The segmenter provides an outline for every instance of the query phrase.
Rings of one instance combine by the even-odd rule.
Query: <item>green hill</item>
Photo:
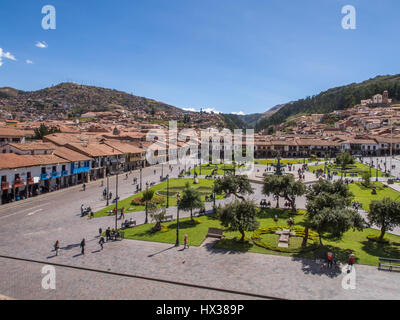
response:
[[[335,110],[341,110],[349,108],[359,103],[362,99],[367,99],[378,93],[383,93],[384,89],[389,91],[389,97],[393,99],[393,102],[400,101],[400,75],[387,75],[385,76],[378,76],[360,83],[353,83],[349,85],[333,88],[323,92],[318,95],[295,101],[286,105],[269,117],[258,121],[255,127],[256,131],[268,128],[269,126],[283,123],[290,117],[299,114],[329,113]]]

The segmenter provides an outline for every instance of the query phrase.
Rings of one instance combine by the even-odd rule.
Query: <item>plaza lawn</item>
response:
[[[372,182],[372,185],[376,188],[377,194],[375,195],[371,194],[373,188],[367,188],[363,186],[360,182],[356,182],[349,185],[349,190],[353,193],[355,201],[362,203],[362,208],[367,211],[369,210],[369,206],[372,200],[381,200],[385,197],[389,197],[393,200],[399,200],[400,194],[389,187],[385,187],[382,183],[378,182]]]
[[[216,172],[216,175],[223,175],[225,171],[223,170],[226,169],[236,169],[237,174],[240,167],[244,171],[245,167],[245,166],[238,167],[240,166],[237,165],[235,166],[231,164],[214,164],[210,163],[212,164],[202,164],[201,167],[201,175],[211,175],[212,171],[216,168],[218,168]],[[193,177],[195,170],[199,176],[200,174],[200,166],[198,166],[194,169],[190,169],[190,173]]]
[[[356,176],[361,176],[364,171],[370,172],[370,167],[367,165],[363,164],[359,162],[355,162],[354,165],[349,165],[347,166],[345,172],[344,170],[345,176],[350,177],[350,173],[352,173]],[[340,166],[337,166],[333,164],[329,164],[328,166],[327,164],[327,169],[329,168],[331,172],[338,172],[338,175],[342,175],[342,170]],[[385,176],[385,172],[383,172],[374,168],[371,168],[371,180],[376,177],[376,173],[378,172],[378,177],[383,177]],[[316,165],[310,166],[309,167],[309,171],[312,172],[320,169],[324,170],[325,166],[324,163]]]
[[[238,241],[240,234],[239,232],[224,231],[224,238],[217,243],[213,248],[231,251],[251,252],[255,253],[279,255],[308,258],[313,259],[317,257],[325,259],[327,251],[331,250],[339,261],[346,262],[350,251],[353,251],[356,256],[356,262],[362,264],[378,266],[378,257],[387,257],[400,259],[400,237],[389,233],[384,236],[390,241],[389,244],[379,244],[367,239],[367,235],[379,235],[380,231],[372,229],[365,229],[362,231],[351,231],[346,232],[341,240],[332,239],[327,236],[322,237],[323,246],[313,244],[309,241],[310,250],[302,251],[295,253],[280,252],[263,248],[256,245],[251,241],[252,232],[246,232],[246,239],[243,243]],[[194,246],[200,246],[206,236],[209,227],[222,228],[220,223],[213,214],[208,216],[196,217],[194,223],[188,218],[180,219],[180,242],[182,245],[184,235],[188,234],[189,245]],[[166,223],[161,224],[169,228],[164,232],[151,233],[151,229],[155,224],[141,225],[133,228],[125,229],[125,238],[139,240],[175,244],[176,238],[176,220]],[[258,219],[261,228],[269,226],[280,225],[285,226],[288,218],[292,216],[296,225],[303,226],[304,217],[301,213],[293,216],[290,211],[286,211],[282,209],[269,209],[260,211]],[[278,236],[272,234],[262,235],[262,240],[271,245],[277,245]],[[291,246],[300,248],[302,238],[291,238]],[[280,218],[276,224],[273,218],[275,214]]]
[[[254,160],[254,163],[260,165],[268,165],[277,163],[277,160],[275,159],[263,159],[259,160]],[[281,159],[281,161],[279,161],[283,164],[302,164],[304,163],[304,159],[293,160]],[[306,159],[306,163],[317,161],[320,161],[320,159]]]
[[[171,207],[176,206],[177,202],[176,196],[177,192],[180,192],[184,189],[186,182],[189,182],[193,187],[198,189],[202,194],[202,198],[204,202],[205,196],[211,194],[214,183],[214,180],[203,179],[199,179],[199,184],[193,184],[193,178],[183,179],[169,179],[169,187],[170,191],[169,196],[169,206]],[[122,200],[118,201],[118,209],[124,208],[125,213],[143,211],[145,210],[145,205],[132,205],[132,199],[143,196],[143,191],[132,196]],[[160,196],[164,198],[164,203],[158,207],[165,207],[167,200],[166,194],[167,184],[167,180],[161,183],[150,188],[155,191],[155,198]],[[99,217],[108,216],[112,214],[107,213],[115,208],[115,203],[112,204],[94,213],[94,217]],[[217,200],[224,198],[224,195],[216,195]]]

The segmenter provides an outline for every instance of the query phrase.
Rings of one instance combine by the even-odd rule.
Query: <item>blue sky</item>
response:
[[[399,59],[400,45],[398,39],[400,3],[396,0],[369,1],[365,0],[291,0],[201,0],[121,0],[111,1],[89,0],[81,1],[50,0],[42,1],[23,0],[19,1],[1,1],[0,6],[0,56],[2,55],[0,70],[0,87],[9,86],[24,90],[35,90],[67,81],[116,89],[162,101],[183,108],[209,108],[228,113],[241,111],[245,113],[263,112],[277,104],[305,97],[336,86],[362,81],[379,75],[400,73]],[[341,25],[342,15],[341,10],[344,5],[352,5],[356,8],[357,30],[344,30]],[[43,30],[41,26],[43,5],[52,4],[56,9],[56,30]],[[39,41],[46,44],[46,49],[34,45]]]

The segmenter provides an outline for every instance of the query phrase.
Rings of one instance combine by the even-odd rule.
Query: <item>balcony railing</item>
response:
[[[42,173],[40,176],[41,180],[48,180],[50,177],[51,176],[47,173]]]
[[[9,182],[5,181],[2,181],[1,184],[1,188],[2,190],[6,190],[9,189]]]
[[[61,173],[57,171],[53,171],[52,173],[51,171],[51,178],[59,178],[61,175]]]
[[[62,175],[63,177],[68,176],[68,170],[62,170]]]
[[[17,179],[15,179],[14,182],[13,186],[14,188],[21,187],[25,186],[25,181],[23,179],[19,178]]]

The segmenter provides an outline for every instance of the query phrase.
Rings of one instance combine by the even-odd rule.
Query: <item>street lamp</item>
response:
[[[168,209],[169,205],[169,175],[168,173],[166,177],[167,179],[167,202],[166,206]]]
[[[140,169],[140,191],[142,191],[142,166]]]
[[[378,157],[376,160],[377,165],[376,163],[376,169],[375,167],[376,171],[376,180],[378,183]]]
[[[216,202],[215,198],[216,198],[215,190],[215,186],[216,176],[214,176],[214,181],[213,196],[213,210],[215,215],[216,211]]]
[[[107,172],[107,192],[106,196],[107,202],[106,204],[108,207],[109,203],[109,175]]]
[[[117,165],[116,182],[116,205],[115,209],[116,208],[115,225],[115,229],[117,229],[117,224],[118,208],[118,176],[120,168],[120,165],[118,160]]]
[[[163,174],[163,162],[162,165],[162,174],[161,172],[162,179],[164,177]]]
[[[178,247],[179,245],[179,211],[180,197],[180,193],[178,192],[176,196],[177,198],[177,229],[176,238],[176,242],[175,246]]]
[[[148,188],[149,184],[150,183],[146,182],[146,198],[145,213],[146,214],[145,219],[145,224],[149,223],[148,222],[148,200],[147,200],[148,195],[147,191],[148,193]]]

